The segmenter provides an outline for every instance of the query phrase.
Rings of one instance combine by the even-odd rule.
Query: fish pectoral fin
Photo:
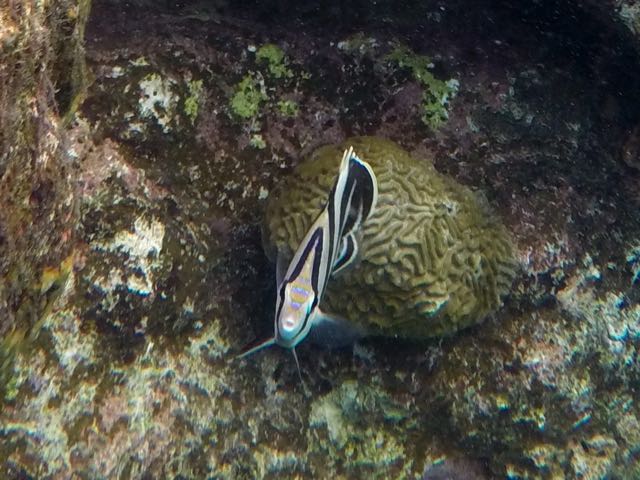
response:
[[[367,335],[366,330],[341,317],[323,312],[318,308],[313,320],[313,324],[307,337],[313,344],[324,346],[330,348],[337,348],[346,346],[352,344],[357,340]]]
[[[275,338],[270,338],[252,347],[251,346],[245,347],[244,351],[234,357],[237,359],[242,359],[247,357],[257,352],[258,351],[275,344]]]
[[[338,256],[332,267],[331,275],[335,275],[349,266],[356,258],[358,254],[358,245],[354,231],[342,238],[341,248]]]

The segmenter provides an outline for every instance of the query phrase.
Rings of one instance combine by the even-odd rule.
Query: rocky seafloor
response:
[[[46,125],[31,130],[49,140],[34,161],[38,178],[62,178],[28,190],[24,209],[34,210],[61,196],[60,207],[11,223],[0,213],[0,247],[20,244],[5,239],[39,227],[41,244],[25,242],[24,272],[10,276],[30,289],[9,288],[3,262],[2,308],[23,313],[2,319],[0,442],[1,478],[222,478],[640,479],[640,101],[640,66],[630,2],[592,8],[572,3],[410,2],[399,10],[393,2],[334,2],[320,8],[303,2],[123,2],[94,0],[84,33],[87,65],[86,89],[76,101],[71,87],[33,97],[51,97],[50,103],[25,102],[23,110]],[[503,308],[480,325],[446,338],[420,342],[371,338],[334,351],[303,343],[298,349],[303,385],[289,351],[273,348],[241,361],[233,358],[248,342],[271,335],[275,273],[261,249],[260,226],[269,194],[282,177],[318,146],[341,141],[354,134],[388,137],[464,185],[481,192],[513,234],[520,270]],[[63,27],[70,33],[84,2],[65,2]],[[3,27],[34,13],[14,8],[0,11]],[[39,295],[45,299],[30,317],[16,306]],[[9,184],[5,159],[13,154],[7,134],[3,135],[3,186]],[[17,30],[2,28],[0,34],[5,46],[10,43]],[[48,145],[61,161],[46,168]],[[57,255],[37,256],[49,243]],[[32,94],[57,79],[35,83]],[[2,188],[3,200],[19,196]]]

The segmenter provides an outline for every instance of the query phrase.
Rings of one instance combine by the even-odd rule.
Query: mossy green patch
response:
[[[277,79],[284,78],[293,78],[293,71],[288,66],[288,61],[284,53],[281,48],[274,44],[265,44],[256,51],[256,58],[258,62],[266,62],[267,64],[270,75]]]
[[[202,95],[203,85],[202,80],[192,80],[187,83],[187,87],[189,95],[185,100],[184,105],[184,109],[185,113],[190,120],[193,125],[198,115],[199,107]]]
[[[236,85],[235,90],[230,102],[230,107],[233,113],[237,116],[244,119],[249,119],[255,117],[259,112],[261,104],[268,99],[262,78],[258,75],[249,73]]]
[[[401,68],[409,68],[413,76],[423,86],[423,111],[421,119],[425,124],[433,129],[439,128],[443,123],[447,121],[449,116],[448,109],[450,100],[456,96],[459,88],[459,83],[457,79],[441,80],[436,78],[430,70],[434,67],[431,61],[427,56],[418,55],[410,49],[402,44],[398,44],[385,58],[387,60],[397,64]]]
[[[13,401],[18,395],[19,387],[18,379],[14,376],[10,376],[8,380],[5,385],[4,394],[4,401],[9,402]]]
[[[299,109],[298,103],[292,100],[280,100],[277,105],[280,112],[283,116],[293,117],[297,116]]]

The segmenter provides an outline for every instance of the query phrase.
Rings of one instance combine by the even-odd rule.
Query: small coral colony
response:
[[[276,344],[293,350],[306,336],[319,343],[334,346],[347,344],[362,336],[373,335],[419,339],[450,334],[480,321],[499,307],[513,280],[516,264],[511,240],[507,231],[479,196],[453,180],[438,173],[427,159],[415,159],[391,141],[373,137],[355,137],[339,145],[322,147],[296,168],[270,197],[263,227],[263,243],[267,253],[277,264],[275,328],[273,337],[243,353],[243,357],[269,345]]]

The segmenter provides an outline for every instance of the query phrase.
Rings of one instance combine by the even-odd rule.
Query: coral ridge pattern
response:
[[[510,288],[516,267],[512,244],[507,232],[479,195],[437,172],[430,162],[417,160],[391,141],[374,137],[355,137],[339,145],[320,147],[280,185],[268,204],[263,235],[266,250],[273,259],[276,249],[289,258],[321,209],[332,184],[333,176],[344,148],[353,145],[355,150],[375,170],[379,186],[379,199],[375,211],[363,226],[359,264],[329,281],[322,307],[360,325],[373,334],[419,338],[449,334],[480,321],[501,305],[502,298]]]

